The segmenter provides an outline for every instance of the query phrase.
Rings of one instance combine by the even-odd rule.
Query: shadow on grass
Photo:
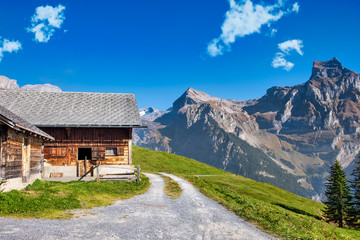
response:
[[[312,217],[316,218],[314,219],[322,220],[322,218],[321,217],[317,215],[311,214],[303,210],[299,209],[289,206],[288,206],[284,204],[276,203],[278,204],[273,204],[283,208],[296,213]]]

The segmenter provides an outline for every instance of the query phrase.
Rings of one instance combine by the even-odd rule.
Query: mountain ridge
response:
[[[345,168],[350,165],[360,151],[359,143],[360,137],[360,79],[358,74],[344,67],[335,57],[328,61],[314,61],[310,78],[302,84],[292,86],[280,87],[276,86],[269,88],[263,97],[246,101],[231,100],[214,97],[189,87],[179,98],[174,101],[172,109],[151,121],[149,129],[136,131],[135,135],[140,136],[133,142],[137,145],[162,151],[171,152],[193,158],[231,172],[266,182],[271,182],[278,187],[287,188],[286,183],[281,183],[281,176],[289,174],[294,181],[293,185],[299,185],[304,189],[291,191],[318,200],[322,198],[324,188],[323,184],[327,176],[328,168],[337,157]],[[251,173],[244,171],[244,164],[256,165],[266,164],[274,165],[274,171],[267,171],[265,167],[259,167],[258,171],[252,169]],[[256,153],[257,158],[263,153],[267,156],[262,161],[247,158],[244,150]],[[245,147],[245,143],[240,141],[245,141],[251,147]],[[215,135],[216,130],[221,134]]]
[[[18,84],[16,79],[11,79],[3,75],[0,75],[0,90],[16,90],[33,91],[52,92],[60,92],[63,90],[59,87],[51,84],[33,84],[35,85],[29,84],[25,85],[21,87],[20,88]]]

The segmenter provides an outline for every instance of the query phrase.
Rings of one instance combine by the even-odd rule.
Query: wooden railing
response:
[[[88,171],[82,176],[80,178],[78,181],[82,180],[82,179],[96,168],[97,170],[97,176],[98,176],[100,175],[98,174],[99,172],[99,168],[98,170],[99,165],[100,164],[91,166],[90,170]],[[97,182],[98,181],[98,177],[97,178]]]
[[[127,170],[133,170],[135,175],[136,172],[136,181],[140,181],[140,165],[136,165],[138,166],[136,168],[132,168],[126,167],[119,165],[102,165],[98,164],[92,166],[89,171],[87,171],[84,175],[80,177],[79,181],[81,180],[87,175],[92,172],[96,169],[96,181],[100,181],[99,166],[100,166],[103,168],[115,168]],[[129,175],[129,173],[125,172],[127,173],[121,173],[107,174],[110,175]]]

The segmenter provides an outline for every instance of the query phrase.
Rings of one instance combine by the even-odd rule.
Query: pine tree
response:
[[[327,179],[327,181],[325,184],[326,188],[325,195],[327,199],[323,203],[327,205],[323,211],[327,220],[328,221],[332,221],[336,223],[341,227],[343,227],[344,221],[348,220],[347,219],[347,215],[350,211],[351,205],[350,206],[351,199],[350,188],[347,182],[346,175],[341,166],[337,159],[334,164],[331,166],[330,175]]]
[[[351,188],[353,195],[352,206],[352,210],[350,214],[350,221],[351,225],[356,227],[359,228],[360,226],[360,221],[359,223],[360,215],[360,155],[359,158],[356,162],[357,165],[352,174],[351,174],[354,178],[350,181],[351,183]]]

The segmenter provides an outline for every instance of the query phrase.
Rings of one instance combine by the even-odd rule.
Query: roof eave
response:
[[[98,125],[92,124],[94,125],[80,124],[35,124],[35,126],[40,127],[62,127],[67,128],[65,127],[76,128],[143,128],[147,126],[135,125]]]
[[[51,140],[55,140],[52,136],[43,134],[39,132],[33,130],[20,125],[10,120],[5,117],[0,115],[0,120],[9,127],[17,131],[26,131],[44,138]]]
[[[15,126],[19,128],[27,131],[40,136],[45,138],[49,140],[55,140],[55,138],[47,134],[44,134],[40,132],[34,131],[18,124],[15,124]]]

